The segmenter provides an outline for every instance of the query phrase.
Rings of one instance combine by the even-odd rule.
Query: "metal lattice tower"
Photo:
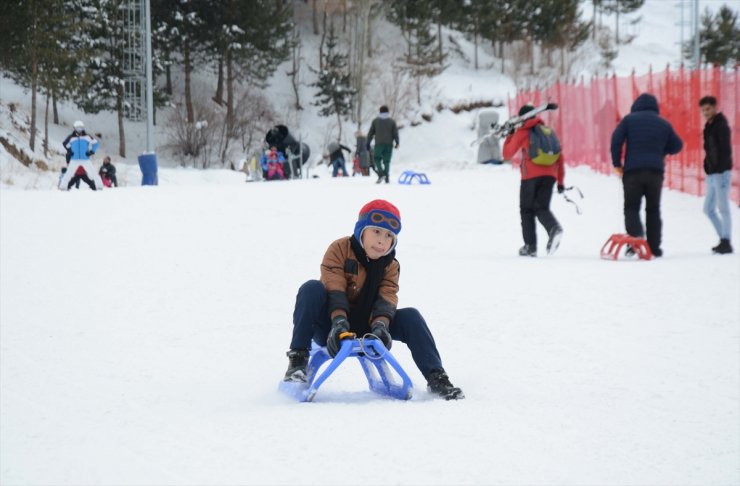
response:
[[[123,0],[121,8],[124,19],[124,28],[125,44],[123,50],[124,96],[124,114],[129,120],[138,121],[142,120],[146,113],[146,100],[145,96],[146,76],[146,44],[145,7],[144,0]]]

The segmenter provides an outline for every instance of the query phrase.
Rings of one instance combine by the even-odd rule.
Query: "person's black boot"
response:
[[[386,184],[389,183],[389,176],[387,175],[385,175],[385,182]]]
[[[720,244],[717,247],[713,248],[713,252],[719,254],[729,254],[733,253],[733,249],[730,243],[730,239],[724,239],[724,238],[720,240]]]
[[[286,353],[289,359],[289,365],[283,381],[290,382],[306,383],[307,379],[306,370],[309,359],[309,351],[307,350],[297,349],[299,350],[291,350]]]
[[[521,256],[525,256],[536,257],[537,255],[537,248],[532,245],[528,245],[526,244],[520,248],[519,251],[519,255]]]
[[[464,399],[465,397],[461,389],[452,385],[447,374],[446,374],[444,370],[438,369],[440,370],[433,370],[430,374],[427,380],[428,382],[428,391],[448,400]]]
[[[549,238],[546,249],[549,256],[555,253],[559,247],[562,238],[563,232],[562,228],[559,226],[554,226],[549,233]]]
[[[384,177],[382,173],[381,174],[380,173],[376,182],[376,184],[380,184],[383,180]]]

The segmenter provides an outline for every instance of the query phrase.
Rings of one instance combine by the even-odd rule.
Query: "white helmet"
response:
[[[76,130],[80,130],[84,129],[84,125],[82,121],[78,120],[74,122],[73,126]]]

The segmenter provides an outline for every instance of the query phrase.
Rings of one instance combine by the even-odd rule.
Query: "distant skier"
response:
[[[532,155],[538,152],[537,146],[532,146],[532,140],[537,144],[540,137],[554,137],[554,131],[546,126],[540,117],[536,116],[529,119],[513,133],[507,135],[503,148],[503,158],[510,161],[521,151],[520,215],[524,244],[519,251],[519,255],[537,257],[536,219],[544,226],[548,234],[547,253],[552,255],[558,248],[564,231],[550,209],[552,194],[556,181],[558,193],[564,192],[564,158],[562,152],[543,157]],[[523,115],[534,109],[533,105],[527,104],[519,108],[518,117]]]
[[[705,155],[703,166],[706,174],[706,196],[704,206],[704,211],[713,225],[720,238],[720,243],[711,249],[715,254],[728,254],[734,252],[730,243],[731,235],[731,226],[730,195],[732,179],[732,155],[731,132],[727,119],[723,114],[717,110],[717,99],[712,96],[705,96],[700,101],[701,112],[706,121],[703,131],[703,135]]]
[[[378,178],[376,183],[380,183],[384,180],[389,184],[389,175],[392,152],[394,147],[393,143],[395,142],[395,148],[399,149],[399,136],[396,122],[390,116],[388,106],[384,105],[380,107],[379,114],[373,121],[367,136],[366,149],[370,151],[372,142],[375,137],[376,142],[374,149],[374,161]]]
[[[62,144],[67,152],[67,158],[69,165],[60,182],[60,189],[69,190],[68,183],[76,174],[79,167],[83,168],[88,177],[94,178],[90,187],[94,190],[103,188],[103,183],[93,166],[90,160],[90,156],[96,152],[99,146],[99,142],[94,138],[86,133],[83,122],[78,120],[74,122],[74,131],[64,140]]]
[[[660,201],[664,175],[664,159],[667,154],[676,154],[682,149],[683,143],[668,121],[659,116],[659,107],[656,97],[646,92],[637,97],[632,105],[630,114],[624,117],[613,132],[611,139],[611,156],[614,169],[622,178],[624,194],[624,214],[626,231],[630,236],[641,237],[645,234],[640,217],[640,210],[643,196],[646,202],[646,227],[647,241],[653,255],[657,257],[664,255],[661,246],[662,223],[660,213]],[[623,166],[621,160],[623,147],[626,143],[626,148]]]
[[[400,211],[386,200],[373,200],[361,208],[352,236],[343,237],[333,242],[326,251],[321,266],[321,280],[308,280],[299,288],[293,315],[293,333],[290,349],[287,353],[289,364],[283,381],[306,382],[306,371],[312,339],[321,346],[325,345],[330,356],[334,357],[338,353],[343,332],[352,332],[359,336],[380,339],[389,350],[394,339],[406,343],[417,366],[427,380],[429,391],[449,400],[464,398],[462,390],[452,385],[444,369],[431,332],[419,311],[413,308],[396,309],[400,265],[395,258],[395,249],[401,228]]]

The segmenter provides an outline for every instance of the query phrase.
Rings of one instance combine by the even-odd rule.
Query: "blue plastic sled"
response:
[[[368,381],[370,390],[381,395],[403,400],[409,400],[412,396],[413,383],[395,358],[378,339],[346,339],[342,341],[340,349],[333,361],[325,349],[312,342],[311,356],[307,368],[307,383],[281,382],[278,389],[301,402],[312,401],[319,388],[340,365],[349,357],[356,357],[359,361]],[[329,360],[332,360],[322,373],[318,374],[322,365]],[[395,379],[391,367],[403,381],[399,384]]]
[[[425,173],[421,173],[410,170],[404,172],[399,176],[398,183],[404,185],[411,185],[415,178],[420,184],[432,184],[428,178]]]

